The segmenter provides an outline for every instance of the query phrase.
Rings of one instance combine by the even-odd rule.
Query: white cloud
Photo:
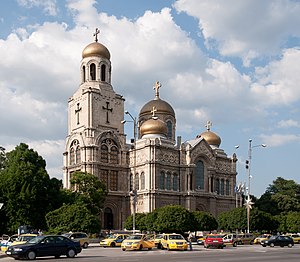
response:
[[[199,26],[206,41],[207,48],[210,48],[212,44],[217,46],[221,54],[227,56],[237,56],[242,57],[246,66],[248,66],[251,59],[261,56],[275,55],[282,45],[288,41],[288,36],[300,37],[300,29],[298,25],[300,22],[300,4],[298,1],[284,0],[229,0],[225,1],[221,0],[177,0],[174,5],[179,12],[184,12],[199,19]]]
[[[300,135],[290,134],[279,134],[265,135],[264,133],[261,137],[265,144],[267,144],[268,147],[277,147],[282,146],[287,144],[296,143],[300,143]]]
[[[28,8],[37,7],[41,7],[46,14],[49,15],[53,16],[57,15],[57,13],[56,0],[17,0],[18,4],[24,7]]]
[[[278,126],[279,128],[283,128],[298,127],[298,128],[300,127],[300,123],[299,122],[292,119],[287,119],[289,120],[282,120],[278,122]]]

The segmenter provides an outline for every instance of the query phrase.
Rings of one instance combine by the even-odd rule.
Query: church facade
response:
[[[211,123],[207,121],[206,130],[193,139],[182,142],[181,136],[176,137],[176,118],[175,111],[169,103],[160,98],[159,91],[160,83],[156,82],[154,87],[155,91],[154,98],[146,103],[141,109],[138,118],[133,117],[128,111],[124,111],[124,97],[116,93],[111,83],[112,70],[109,51],[105,46],[98,42],[96,29],[95,41],[84,48],[80,67],[81,81],[79,88],[68,101],[68,132],[64,156],[64,188],[70,188],[70,179],[74,171],[81,171],[90,173],[98,177],[107,187],[108,193],[101,215],[102,229],[123,229],[123,225],[127,217],[134,213],[144,213],[151,212],[157,208],[172,204],[180,205],[190,210],[208,211],[216,216],[235,207],[235,196],[234,187],[236,183],[236,156],[228,157],[226,153],[220,148],[221,138],[211,130]],[[134,138],[131,144],[127,144],[124,129],[124,118],[126,114],[134,124]]]

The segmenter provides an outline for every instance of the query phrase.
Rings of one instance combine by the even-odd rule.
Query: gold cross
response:
[[[96,27],[95,33],[93,35],[95,38],[95,42],[98,42],[98,34],[100,34],[100,30],[97,28]]]
[[[209,131],[212,125],[212,122],[209,120],[208,120],[205,126],[207,129],[207,131]]]
[[[152,117],[155,117],[155,113],[157,110],[157,109],[154,105],[151,111],[152,115]]]
[[[153,89],[155,89],[155,99],[159,99],[159,88],[161,87],[161,83],[160,85],[159,81],[156,81],[154,86]]]

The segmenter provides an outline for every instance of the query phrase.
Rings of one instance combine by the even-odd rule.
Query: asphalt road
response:
[[[171,251],[154,249],[150,251],[123,251],[119,248],[101,248],[97,246],[91,246],[87,249],[84,249],[75,259],[69,259],[65,257],[61,257],[59,260],[52,257],[44,258],[38,258],[37,261],[73,261],[82,262],[107,261],[130,262],[142,261],[143,262],[175,262],[179,261],[184,262],[216,262],[220,261],[224,262],[228,261],[229,262],[241,261],[246,262],[280,262],[284,261],[293,262],[300,262],[300,243],[292,248],[284,247],[285,248],[276,247],[273,248],[269,247],[264,248],[259,245],[249,246],[227,247],[223,249],[206,249],[202,246],[193,245],[193,251]],[[14,259],[12,258],[5,257],[0,259],[1,262],[10,261],[14,261]]]

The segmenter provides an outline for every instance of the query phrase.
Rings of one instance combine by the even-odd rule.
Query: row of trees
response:
[[[96,176],[81,172],[75,172],[70,180],[73,191],[62,188],[62,181],[55,178],[50,178],[47,173],[45,160],[26,144],[22,143],[13,150],[5,154],[5,148],[0,147],[0,203],[5,203],[0,212],[0,234],[7,233],[15,233],[20,225],[30,225],[37,229],[42,229],[52,233],[57,233],[67,231],[84,231],[90,233],[100,233],[99,215],[104,203],[107,192],[105,187]],[[220,214],[217,219],[207,212],[189,211],[181,206],[165,206],[147,214],[136,214],[136,228],[143,231],[170,232],[203,231],[210,231],[218,229],[229,230],[245,230],[247,226],[246,208],[242,207]],[[260,231],[279,231],[300,232],[300,185],[292,180],[286,180],[279,177],[269,186],[264,194],[258,200],[253,197],[255,204],[251,212],[250,228]],[[132,216],[129,216],[125,223],[125,228],[132,229]]]

